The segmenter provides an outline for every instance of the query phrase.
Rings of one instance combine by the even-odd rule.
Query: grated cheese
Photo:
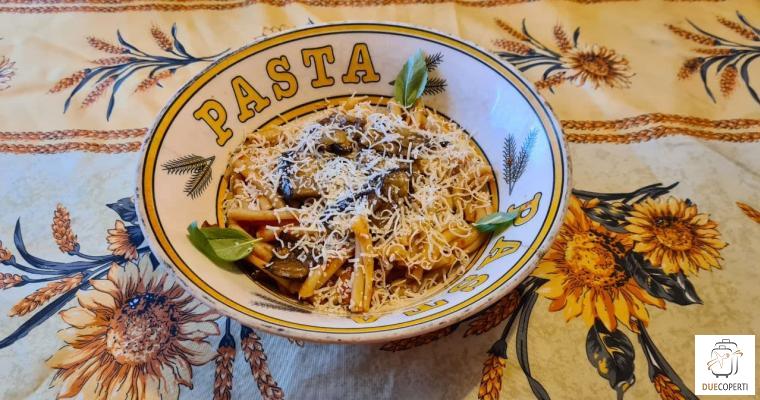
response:
[[[287,175],[297,186],[312,185],[319,195],[305,201],[300,208],[287,207],[282,209],[298,210],[298,225],[274,228],[276,245],[296,254],[299,260],[310,263],[313,268],[322,268],[331,258],[348,259],[335,276],[354,265],[353,250],[355,245],[351,227],[353,219],[360,215],[368,216],[376,264],[371,310],[381,310],[421,296],[449,278],[463,272],[471,257],[458,244],[458,240],[469,236],[473,228],[465,218],[463,207],[490,210],[491,200],[487,179],[480,174],[488,164],[476,151],[468,136],[455,124],[431,112],[427,112],[424,127],[419,127],[411,113],[396,116],[387,109],[363,102],[348,110],[336,107],[262,132],[252,132],[231,157],[230,180],[231,195],[224,203],[225,210],[237,207],[260,209],[259,196],[271,199],[278,197],[278,187],[284,174],[280,162],[287,162]],[[347,310],[337,286],[352,283],[333,278],[310,298],[316,309],[335,312]],[[406,171],[411,177],[412,193],[393,202],[392,191],[383,192],[380,182],[393,171]],[[368,146],[354,149],[350,154],[335,154],[321,149],[325,140],[339,140],[342,133]],[[397,268],[409,271],[417,267],[425,271],[420,282],[386,281],[389,272]],[[364,129],[331,117],[337,113],[364,122]],[[456,260],[452,266],[436,267],[436,263],[451,257]],[[285,240],[284,234],[297,234],[297,240]],[[456,239],[449,242],[444,235],[445,230]],[[404,132],[417,140],[405,140]],[[395,147],[400,152],[387,151]],[[286,257],[275,252],[275,257]]]

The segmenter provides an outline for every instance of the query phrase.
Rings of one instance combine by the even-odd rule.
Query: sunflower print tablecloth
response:
[[[756,334],[760,329],[760,271],[760,52],[760,3],[753,0],[700,1],[508,0],[0,0],[0,205],[0,398],[170,399],[187,398],[337,399],[342,398],[429,399],[578,398],[694,399],[694,335],[702,333]],[[521,288],[465,322],[420,337],[374,346],[345,346],[302,343],[258,332],[219,315],[185,293],[151,254],[138,227],[132,198],[138,150],[153,117],[182,83],[224,53],[260,36],[298,25],[339,20],[399,21],[435,28],[483,45],[523,70],[548,101],[561,121],[573,161],[573,192],[565,222],[553,246]]]

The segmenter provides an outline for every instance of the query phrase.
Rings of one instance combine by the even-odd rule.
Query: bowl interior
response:
[[[545,104],[515,70],[477,47],[448,36],[415,27],[373,23],[344,23],[303,28],[260,40],[216,62],[186,85],[163,110],[144,147],[144,153],[138,174],[138,191],[141,222],[154,252],[173,268],[186,288],[222,312],[250,325],[276,333],[317,341],[382,341],[424,333],[460,319],[486,306],[513,288],[528,274],[560,223],[567,191],[567,162],[560,129]],[[324,108],[347,97],[367,95],[372,102],[382,103],[394,94],[391,83],[407,58],[420,48],[432,61],[430,75],[439,85],[423,98],[426,105],[456,122],[471,135],[493,167],[497,183],[493,189],[500,211],[517,208],[521,213],[514,226],[501,234],[492,236],[464,275],[427,297],[392,311],[362,315],[331,315],[312,311],[254,282],[235,267],[215,265],[193,247],[186,235],[188,223],[195,221],[217,222],[224,175],[229,154],[241,143],[247,133],[267,124],[282,123]],[[178,160],[193,160],[195,169],[176,170],[170,167]]]

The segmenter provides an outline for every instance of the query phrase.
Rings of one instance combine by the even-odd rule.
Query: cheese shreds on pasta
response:
[[[318,310],[333,312],[355,310],[358,304],[351,304],[351,292],[358,289],[361,274],[371,270],[371,292],[363,311],[386,310],[423,295],[462,273],[486,237],[471,226],[477,219],[492,212],[492,197],[489,186],[494,174],[466,133],[454,123],[421,106],[407,111],[391,102],[386,106],[376,106],[358,99],[352,99],[343,104],[279,126],[268,127],[250,134],[231,157],[229,167],[229,194],[224,204],[225,213],[233,209],[260,212],[276,211],[276,219],[267,221],[233,221],[254,236],[267,229],[274,233],[269,243],[273,249],[271,258],[260,270],[262,276],[274,276],[280,289],[291,294],[297,292]],[[357,258],[356,219],[367,220],[371,245],[362,250],[370,252]],[[308,269],[308,279],[305,270],[296,277],[277,263],[288,263],[288,268],[302,266]],[[296,220],[282,219],[283,211],[293,211]],[[340,268],[330,268],[330,260],[339,260]],[[367,259],[374,267],[368,271]]]

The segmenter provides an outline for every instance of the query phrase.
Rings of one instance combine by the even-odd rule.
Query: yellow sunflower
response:
[[[653,297],[641,288],[619,263],[626,251],[622,237],[604,229],[601,225],[589,219],[583,211],[581,202],[575,197],[571,195],[569,211],[554,243],[539,264],[533,275],[547,280],[536,292],[551,300],[549,310],[555,312],[563,309],[566,321],[581,315],[589,328],[597,318],[611,331],[615,330],[619,321],[630,329],[632,317],[646,324],[649,318],[645,305],[649,304],[664,309],[664,300]]]
[[[216,355],[206,337],[219,334],[219,329],[214,320],[220,317],[188,295],[167,276],[162,267],[153,268],[147,256],[143,256],[139,267],[130,262],[123,267],[113,263],[105,280],[91,280],[93,289],[76,293],[80,306],[61,311],[60,315],[71,327],[60,331],[59,335],[67,344],[51,357],[47,362],[50,367],[58,369],[52,383],[60,389],[58,398],[70,398],[79,394],[86,399],[177,399],[180,384],[192,388],[192,365],[202,365],[213,359]]]
[[[657,200],[647,199],[635,205],[627,220],[626,230],[631,233],[630,238],[635,244],[633,250],[640,253],[655,266],[661,267],[663,271],[670,274],[682,271],[687,275],[696,273],[700,269],[720,268],[720,252],[727,244],[720,239],[717,224],[705,214],[698,214],[697,206],[670,196],[667,200]]]
[[[568,79],[575,82],[579,86],[584,85],[587,81],[593,84],[594,88],[598,88],[602,83],[612,88],[621,88],[628,87],[632,76],[629,72],[630,68],[625,57],[617,55],[614,50],[599,46],[594,46],[576,49],[571,50],[568,54],[562,57],[562,61],[565,66],[571,70]]]
[[[137,260],[137,252],[136,245],[132,243],[129,232],[123,221],[119,220],[116,220],[114,229],[107,229],[107,242],[109,243],[108,250],[117,256],[122,256],[128,260]]]

